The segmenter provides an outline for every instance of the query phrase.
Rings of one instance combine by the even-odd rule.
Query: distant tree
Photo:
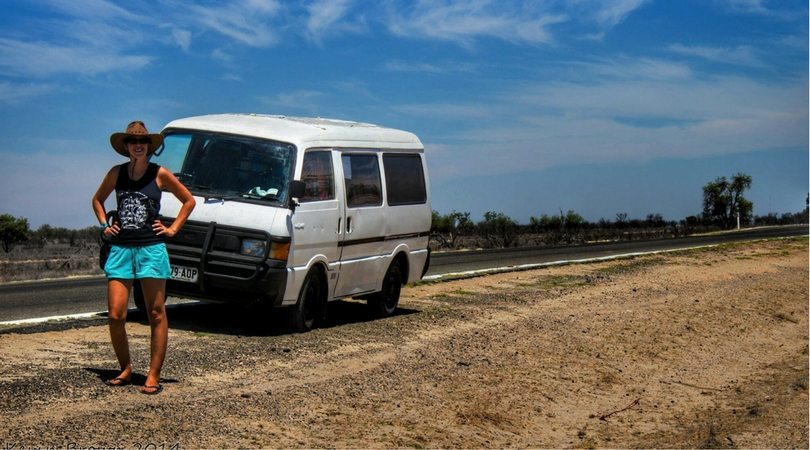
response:
[[[719,177],[715,181],[707,183],[703,188],[703,217],[706,222],[726,228],[732,228],[736,223],[738,213],[740,218],[740,223],[750,223],[753,207],[753,203],[746,199],[743,194],[746,189],[750,188],[752,181],[751,176],[743,173],[736,173],[730,181],[724,177]]]
[[[572,210],[568,210],[564,217],[564,227],[567,229],[572,230],[581,228],[586,222],[583,217]]]
[[[569,210],[564,215],[561,210],[559,215],[549,215],[543,214],[538,218],[531,215],[529,222],[529,229],[535,232],[549,232],[579,229],[587,224],[584,218],[573,210]]]
[[[435,232],[448,232],[452,228],[452,224],[450,220],[449,215],[441,215],[438,211],[434,210],[432,212],[432,219],[431,230]]]
[[[457,233],[466,235],[472,233],[474,230],[475,226],[474,222],[470,218],[470,212],[458,212],[454,210],[450,214],[454,221]]]
[[[616,219],[615,224],[617,228],[623,228],[627,226],[628,220],[628,215],[626,212],[616,213]]]
[[[484,215],[484,220],[478,223],[478,228],[480,232],[487,240],[491,246],[495,246],[510,247],[516,244],[517,233],[519,228],[517,222],[501,212],[488,211]]]
[[[30,231],[27,219],[20,217],[21,218],[16,218],[8,214],[2,214],[0,217],[0,243],[3,249],[6,253],[10,252],[16,244],[27,241],[29,239]]]
[[[532,216],[530,219],[529,225],[530,229],[536,232],[549,232],[562,230],[562,220],[558,215],[550,216],[543,213],[540,218]]]
[[[432,211],[432,225],[431,230],[436,238],[442,241],[443,245],[451,248],[455,246],[456,239],[461,235],[471,233],[474,228],[474,224],[470,218],[470,212],[458,212],[454,210],[450,214],[442,215],[436,211]],[[443,237],[446,234],[448,238]]]
[[[645,221],[645,226],[655,228],[660,228],[666,226],[667,224],[662,215],[657,213],[655,214],[648,214]]]

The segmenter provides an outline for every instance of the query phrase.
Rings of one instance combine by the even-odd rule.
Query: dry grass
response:
[[[88,275],[102,275],[103,273],[98,266],[98,254],[99,248],[97,242],[79,242],[73,246],[61,243],[47,244],[42,247],[34,246],[18,246],[8,253],[0,252],[0,283],[19,281],[36,280]]]

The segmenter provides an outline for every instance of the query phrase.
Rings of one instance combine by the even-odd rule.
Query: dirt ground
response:
[[[0,448],[125,448],[152,449],[216,447],[649,447],[808,448],[808,240],[803,238],[740,244],[599,263],[572,265],[421,285],[404,289],[398,315],[386,320],[368,320],[361,302],[347,301],[330,304],[330,320],[325,327],[306,334],[289,334],[267,312],[238,310],[218,305],[185,305],[170,309],[169,353],[163,374],[164,393],[153,397],[139,394],[136,386],[109,388],[101,381],[114,375],[115,363],[105,325],[97,320],[1,332],[0,350]],[[144,317],[133,313],[128,324],[138,383],[145,379],[150,331]]]

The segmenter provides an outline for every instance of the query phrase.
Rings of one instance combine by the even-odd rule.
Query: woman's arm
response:
[[[196,203],[192,195],[188,190],[173,174],[163,167],[160,167],[157,178],[158,186],[161,190],[166,190],[173,194],[182,204],[181,208],[174,221],[170,227],[165,227],[159,220],[154,222],[153,229],[158,235],[164,235],[167,237],[173,237],[181,228],[194,208]]]
[[[107,223],[107,217],[104,203],[115,188],[116,181],[118,176],[119,166],[115,166],[107,173],[92,199],[91,202],[93,210],[100,225]],[[117,234],[119,229],[117,223],[114,223],[113,225],[104,229],[103,232],[106,235],[112,234],[113,235]]]

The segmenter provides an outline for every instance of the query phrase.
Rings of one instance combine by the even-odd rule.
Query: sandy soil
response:
[[[170,310],[170,353],[163,373],[165,392],[152,398],[138,393],[136,386],[109,389],[101,380],[114,375],[115,364],[105,326],[92,322],[0,333],[0,448],[88,447],[169,448],[230,447],[808,447],[808,247],[806,238],[733,245],[704,250],[503,274],[410,287],[404,291],[398,316],[383,320],[368,320],[360,302],[337,302],[331,306],[328,326],[305,334],[288,334],[267,312],[238,310],[214,305],[181,306]],[[131,315],[129,329],[138,382],[143,382],[148,354],[149,331],[143,316]]]

